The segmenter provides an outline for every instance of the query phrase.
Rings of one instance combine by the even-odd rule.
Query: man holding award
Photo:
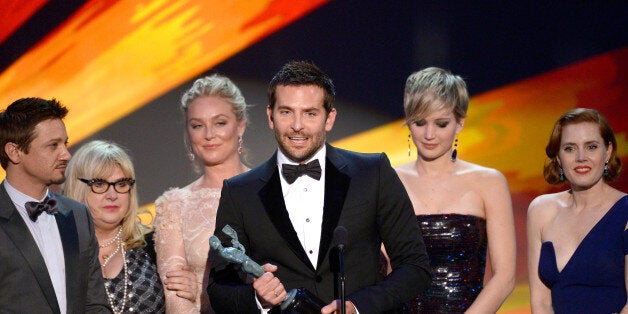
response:
[[[242,252],[210,250],[210,261],[212,265],[208,290],[213,310],[218,313],[256,313],[288,311],[283,303],[294,296],[292,292],[297,290],[323,301],[322,313],[331,313],[340,309],[336,278],[330,264],[330,251],[335,247],[334,230],[341,225],[346,231],[343,247],[345,304],[347,313],[385,313],[399,308],[427,288],[430,280],[428,259],[410,200],[385,154],[361,154],[336,148],[326,143],[326,133],[332,129],[337,114],[334,105],[335,91],[331,79],[316,66],[306,62],[289,62],[275,75],[269,86],[267,114],[270,128],[274,130],[279,149],[269,160],[258,167],[224,182],[217,218],[215,235],[224,243],[233,242],[234,246],[246,250],[247,256]],[[380,273],[380,249],[383,242],[392,264],[392,272],[384,279]],[[248,277],[238,261],[258,262],[264,271]],[[228,224],[237,237],[230,237],[221,232]]]

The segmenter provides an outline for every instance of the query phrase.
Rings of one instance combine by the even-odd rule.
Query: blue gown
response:
[[[557,267],[554,247],[552,242],[544,242],[541,247],[538,271],[540,279],[551,290],[552,304],[555,313],[618,313],[626,303],[627,298],[625,283],[625,256],[628,252],[628,233],[625,229],[628,221],[628,194],[617,202],[587,234],[560,273]]]
[[[472,304],[483,288],[483,282],[486,263],[487,237],[485,219],[469,215],[453,214],[436,214],[432,215],[418,215],[417,220],[420,227],[430,262],[432,282],[426,291],[404,306],[404,313],[463,313]]]

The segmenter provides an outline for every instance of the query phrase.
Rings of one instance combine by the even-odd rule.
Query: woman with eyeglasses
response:
[[[164,287],[157,273],[151,228],[141,223],[137,217],[138,211],[138,199],[135,184],[134,167],[128,154],[118,145],[103,141],[93,141],[84,145],[76,152],[68,165],[66,172],[67,179],[63,189],[65,195],[87,204],[93,217],[96,237],[99,243],[99,257],[108,301],[114,313],[136,312],[141,313],[165,313]],[[196,281],[193,273],[182,269],[168,278],[166,289],[175,291],[181,296],[194,301],[196,294]]]

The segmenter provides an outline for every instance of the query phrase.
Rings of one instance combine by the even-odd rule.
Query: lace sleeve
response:
[[[162,281],[166,280],[166,275],[169,271],[181,269],[183,266],[188,265],[182,231],[181,218],[181,203],[177,201],[172,192],[168,191],[156,200],[155,205],[155,218],[154,222],[155,232],[155,248],[157,255],[157,266],[159,275]],[[178,297],[175,291],[164,289],[166,301],[166,313],[199,313],[200,309],[198,305],[190,301],[184,298]]]

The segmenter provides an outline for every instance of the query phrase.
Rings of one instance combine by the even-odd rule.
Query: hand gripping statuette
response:
[[[245,254],[245,247],[238,241],[237,234],[231,226],[225,225],[222,231],[231,238],[232,247],[224,247],[219,239],[213,235],[209,238],[210,247],[218,253],[225,260],[235,264],[239,264],[244,272],[257,278],[264,274],[262,267]],[[295,288],[288,292],[285,300],[281,303],[280,307],[282,311],[301,313],[307,314],[312,313],[320,313],[321,308],[325,306],[326,303],[304,288]]]

